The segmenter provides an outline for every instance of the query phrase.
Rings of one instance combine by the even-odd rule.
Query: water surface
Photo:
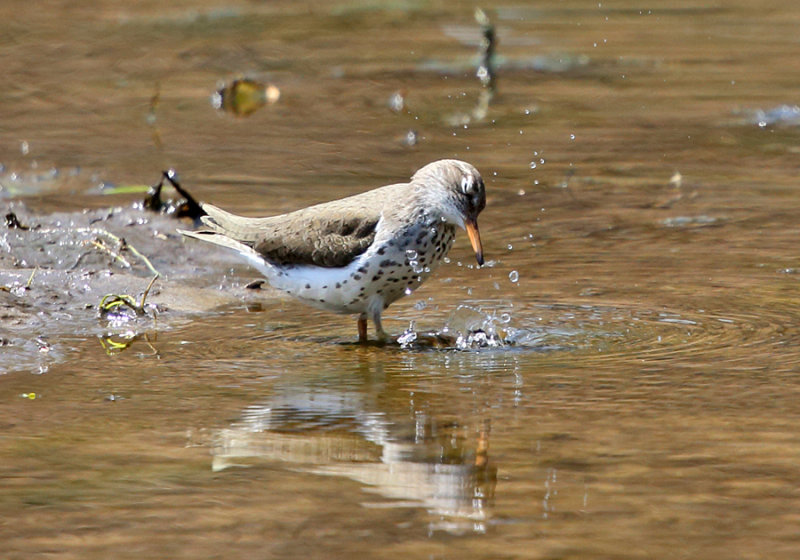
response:
[[[480,224],[488,266],[478,269],[462,234],[445,264],[421,289],[386,310],[387,331],[439,331],[476,321],[495,327],[515,344],[471,351],[355,345],[355,318],[328,314],[244,286],[258,275],[214,249],[185,243],[171,233],[171,221],[128,209],[102,223],[116,232],[139,226],[132,238],[166,273],[154,298],[167,306],[157,321],[138,322],[132,334],[99,321],[76,284],[56,284],[71,264],[17,252],[22,233],[3,229],[1,350],[0,533],[7,558],[349,558],[354,556],[392,558],[794,558],[798,549],[800,377],[796,194],[799,133],[795,121],[798,6],[791,2],[675,2],[649,9],[624,1],[484,5],[498,30],[498,90],[483,120],[468,119],[482,95],[474,70],[480,34],[469,2],[182,4],[100,2],[46,7],[15,2],[0,7],[0,61],[7,77],[0,98],[0,205],[56,231],[115,206],[131,207],[135,194],[104,195],[101,186],[150,184],[171,166],[197,197],[250,216],[277,213],[404,179],[430,160],[453,156],[473,162],[487,179],[488,203]],[[243,119],[217,112],[209,104],[218,83],[244,74],[279,86],[281,100]],[[123,279],[108,288],[140,294],[149,279],[146,269],[97,260]],[[25,305],[37,306],[35,327],[23,321]],[[390,110],[390,99],[401,91],[403,110]],[[109,333],[122,347],[102,344]]]

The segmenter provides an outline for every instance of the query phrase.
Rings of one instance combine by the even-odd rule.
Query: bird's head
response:
[[[439,213],[444,221],[455,226],[465,229],[475,252],[478,264],[482,265],[484,261],[477,220],[478,215],[486,206],[485,186],[480,174],[471,164],[462,161],[446,159],[433,162],[419,169],[412,178],[412,182],[417,184],[429,211]]]

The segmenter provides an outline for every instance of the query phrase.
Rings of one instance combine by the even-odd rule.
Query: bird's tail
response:
[[[178,233],[188,237],[194,238],[228,248],[234,250],[243,254],[256,253],[252,248],[247,245],[225,235],[214,231],[190,231],[177,229]]]
[[[182,235],[215,244],[235,251],[247,260],[249,264],[257,269],[269,279],[274,278],[277,272],[274,266],[251,246],[258,240],[259,225],[263,223],[264,218],[247,218],[232,214],[210,204],[204,203],[201,208],[208,214],[200,219],[209,230],[194,231],[178,230]]]
[[[276,272],[273,266],[251,247],[224,234],[211,231],[190,231],[179,229],[177,231],[184,236],[204,241],[236,251],[240,255],[252,266],[258,270],[268,278],[272,278]]]
[[[258,226],[266,220],[263,218],[250,218],[234,215],[215,206],[207,203],[203,203],[202,208],[208,215],[201,217],[201,222],[215,232],[222,234],[232,239],[246,243],[256,241],[258,234]]]

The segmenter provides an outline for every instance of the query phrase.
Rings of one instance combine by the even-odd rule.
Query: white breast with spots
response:
[[[275,268],[270,279],[271,285],[292,295],[313,306],[341,313],[361,313],[385,308],[398,299],[413,292],[437,267],[452,245],[455,235],[455,227],[438,221],[434,222],[429,221],[425,224],[415,223],[395,232],[390,236],[377,236],[376,241],[370,248],[347,266],[339,268],[326,268],[307,265]]]

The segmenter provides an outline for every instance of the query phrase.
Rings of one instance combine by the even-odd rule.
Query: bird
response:
[[[271,286],[309,305],[342,314],[357,314],[358,341],[368,342],[367,318],[372,320],[378,340],[385,343],[389,338],[382,326],[381,314],[392,303],[414,291],[440,264],[453,244],[457,227],[466,231],[478,264],[483,265],[484,257],[477,219],[486,204],[485,184],[478,170],[469,163],[453,159],[442,159],[425,165],[415,172],[409,182],[388,185],[344,198],[311,206],[284,214],[260,218],[237,216],[206,202],[201,205],[206,214],[200,218],[206,229],[194,231],[178,230],[182,235],[212,243],[235,251],[263,275]]]

